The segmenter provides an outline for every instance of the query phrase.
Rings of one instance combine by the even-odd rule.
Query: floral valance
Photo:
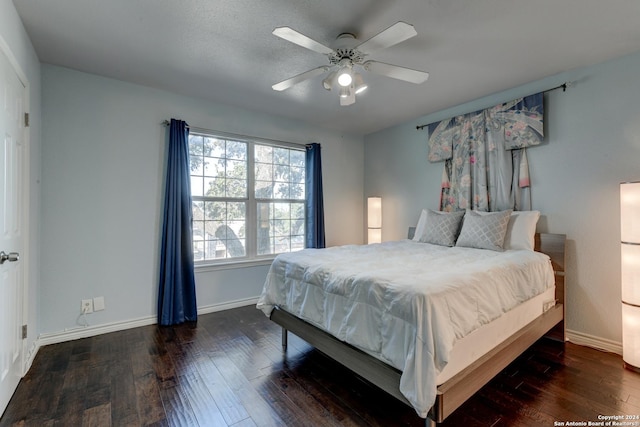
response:
[[[544,137],[543,126],[543,94],[540,93],[497,105],[491,108],[474,112],[437,122],[429,125],[429,149],[428,158],[431,163],[451,159],[455,146],[473,141],[486,139],[483,134],[491,134],[492,144],[486,148],[490,151],[503,147],[507,150],[519,149],[537,145],[541,143]]]

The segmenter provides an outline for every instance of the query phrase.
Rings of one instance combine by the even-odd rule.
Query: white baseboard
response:
[[[26,355],[24,359],[23,372],[23,377],[28,371],[32,365],[36,355],[40,347],[40,346],[37,339],[36,339],[28,350]]]
[[[202,306],[198,308],[198,314],[200,315],[220,311],[257,304],[259,297],[253,297],[244,299],[237,300],[225,303],[215,304],[206,306]]]
[[[30,367],[40,347],[47,345],[59,343],[119,331],[125,330],[137,327],[152,325],[157,323],[157,316],[148,316],[135,319],[127,320],[71,329],[71,330],[40,334],[29,351],[26,361],[27,366],[26,371]],[[258,300],[258,296],[244,299],[223,303],[198,307],[198,314],[200,315],[256,304]]]
[[[42,346],[80,339],[113,332],[120,331],[137,327],[145,326],[157,323],[156,315],[134,319],[84,327],[73,328],[69,330],[50,333],[39,334],[37,341]]]
[[[622,355],[622,343],[587,334],[580,332],[566,329],[566,334],[567,340],[575,344],[591,347],[597,349]]]

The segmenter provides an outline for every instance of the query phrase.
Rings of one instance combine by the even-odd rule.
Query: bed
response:
[[[564,341],[564,234],[535,234],[532,238],[535,251],[516,250],[494,251],[427,244],[410,239],[373,245],[351,245],[319,250],[312,249],[278,256],[271,266],[258,307],[283,328],[282,343],[286,350],[287,331],[294,333],[318,349],[413,408],[430,425],[442,421],[466,400],[545,333]],[[423,295],[426,282],[430,291]]]

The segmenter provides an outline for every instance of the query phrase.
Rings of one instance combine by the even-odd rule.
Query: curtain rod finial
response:
[[[568,88],[573,86],[573,82],[569,81],[564,83],[560,86],[563,88],[563,91],[564,93],[567,89]]]

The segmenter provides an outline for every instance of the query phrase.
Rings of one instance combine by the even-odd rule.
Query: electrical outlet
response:
[[[86,299],[81,301],[81,313],[85,314],[92,313],[93,313],[93,300],[91,299]]]
[[[97,297],[93,298],[93,307],[94,311],[100,311],[105,309],[105,304],[103,295],[99,297]]]

